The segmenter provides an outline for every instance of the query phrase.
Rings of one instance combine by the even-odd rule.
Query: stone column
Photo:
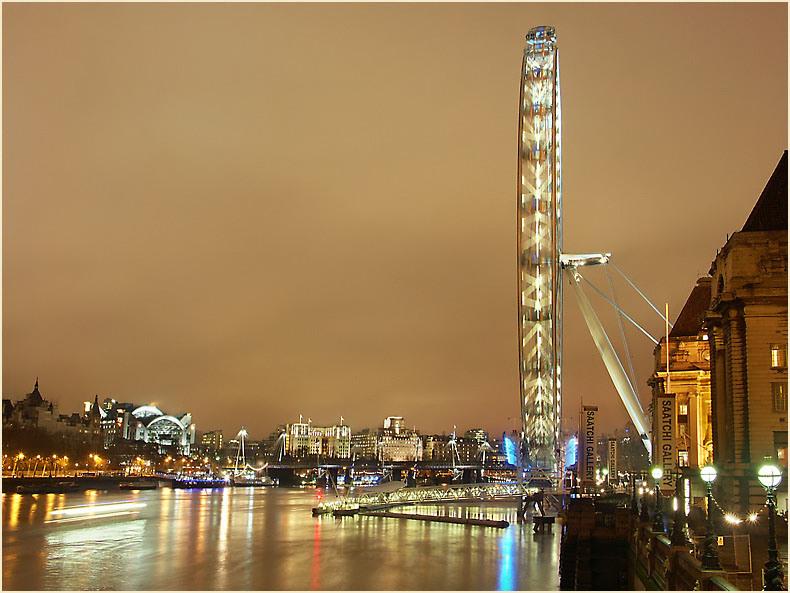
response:
[[[716,325],[709,329],[711,355],[711,395],[712,417],[712,429],[713,439],[716,444],[714,448],[714,463],[729,462],[733,460],[730,427],[728,420],[730,412],[728,403],[729,399],[727,392],[727,359],[724,347],[724,332],[720,326]]]
[[[750,462],[749,429],[749,417],[745,330],[745,325],[742,310],[731,308],[728,313],[729,341],[727,352],[729,376],[731,389],[731,406],[732,412],[729,420],[732,426],[734,462]]]

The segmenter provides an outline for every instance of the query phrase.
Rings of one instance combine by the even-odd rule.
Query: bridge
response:
[[[516,471],[515,466],[493,462],[484,464],[478,463],[452,463],[452,461],[428,461],[430,460],[395,462],[381,462],[374,460],[356,461],[337,459],[321,461],[301,459],[292,461],[270,462],[259,468],[253,468],[258,470],[265,469],[349,469],[356,471],[382,471],[415,469],[420,470],[459,470],[470,469],[500,471]]]
[[[361,510],[372,510],[385,507],[409,504],[435,502],[458,502],[462,501],[507,499],[536,494],[539,488],[527,486],[525,483],[512,482],[508,483],[489,483],[410,488],[405,488],[388,492],[376,491],[360,491],[355,496],[343,497],[336,500],[320,502],[313,510],[313,514],[352,514]],[[558,491],[546,494],[557,495]]]

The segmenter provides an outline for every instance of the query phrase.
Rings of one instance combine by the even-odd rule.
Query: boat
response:
[[[181,477],[176,479],[172,483],[172,487],[182,489],[205,488],[223,488],[229,485],[229,481],[222,479],[209,478],[191,477]]]
[[[127,482],[121,482],[118,487],[123,490],[152,490],[158,488],[158,482],[154,480],[141,480],[137,481]]]
[[[256,487],[271,486],[275,485],[275,481],[270,476],[255,477],[251,478],[242,476],[239,476],[231,478],[231,484],[236,487]]]
[[[53,484],[49,483],[35,484],[25,484],[17,486],[16,491],[20,494],[37,494],[60,493],[73,492],[79,490],[79,487],[77,483],[72,481],[61,481]]]

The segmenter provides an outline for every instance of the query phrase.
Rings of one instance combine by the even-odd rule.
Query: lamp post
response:
[[[651,471],[651,475],[655,481],[656,507],[652,529],[655,532],[665,532],[665,528],[663,520],[661,497],[659,482],[663,475],[663,470],[659,467],[654,467]]]
[[[643,482],[642,495],[641,507],[640,512],[640,521],[646,523],[650,521],[647,503],[647,495],[648,489],[643,486],[646,486],[646,482]]]
[[[671,536],[671,546],[686,546],[690,544],[686,536],[685,530],[686,526],[685,505],[685,496],[683,487],[682,472],[678,471],[676,478],[676,486],[674,502],[675,507],[674,511],[673,524]]]
[[[632,499],[631,500],[631,514],[634,516],[639,516],[639,511],[637,502],[636,491],[636,477],[635,473],[631,472]]]
[[[764,581],[763,590],[784,590],[783,575],[779,561],[775,531],[775,491],[782,479],[780,470],[775,465],[765,465],[758,471],[758,479],[766,491],[767,501],[769,509],[769,526],[768,559],[764,566]]]
[[[20,460],[24,459],[24,454],[20,452],[15,458],[14,465],[12,472],[12,476],[16,477],[16,471],[17,465]]]
[[[707,510],[706,531],[703,555],[701,558],[701,563],[704,570],[721,570],[717,548],[717,540],[716,535],[713,529],[713,524],[711,515],[712,495],[712,484],[718,475],[714,467],[707,466],[700,470],[701,479],[706,483],[707,491]]]

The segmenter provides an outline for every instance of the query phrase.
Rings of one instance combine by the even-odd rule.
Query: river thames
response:
[[[63,494],[3,494],[3,589],[20,590],[318,590],[558,590],[559,533],[534,534],[531,524],[517,524],[515,503],[460,503],[403,507],[398,511],[510,520],[511,525],[505,529],[391,518],[311,516],[318,497],[316,489],[258,488],[231,488],[207,490],[174,490],[168,488],[150,491],[91,491]]]

